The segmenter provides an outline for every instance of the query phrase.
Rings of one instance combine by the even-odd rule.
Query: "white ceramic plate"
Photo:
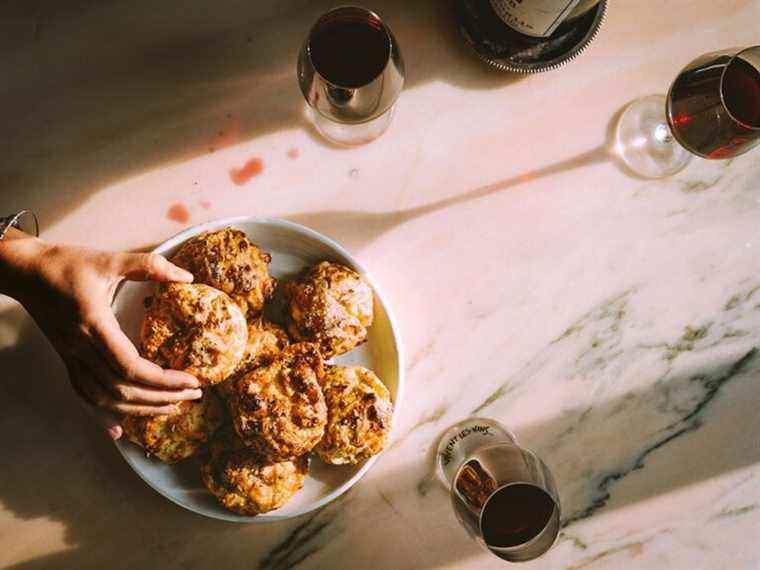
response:
[[[244,231],[253,242],[272,255],[270,271],[278,280],[285,281],[306,267],[322,260],[338,261],[364,275],[374,289],[374,324],[369,328],[368,342],[347,354],[334,358],[335,363],[361,365],[374,370],[390,391],[394,404],[394,423],[398,415],[403,387],[403,360],[400,337],[394,317],[378,286],[355,259],[337,243],[310,229],[285,220],[239,217],[218,220],[191,228],[173,237],[156,248],[154,252],[169,256],[187,239],[201,232],[233,226]],[[116,444],[126,461],[146,483],[168,499],[189,510],[209,517],[238,522],[264,523],[296,517],[321,507],[347,491],[370,469],[377,456],[355,466],[328,466],[316,458],[312,460],[309,474],[301,491],[280,509],[254,517],[241,516],[222,508],[201,482],[198,459],[192,458],[171,467],[147,456],[139,447],[122,438]],[[118,319],[128,336],[136,343],[144,312],[142,300],[151,293],[152,284],[127,282],[120,289],[114,302],[114,309]]]

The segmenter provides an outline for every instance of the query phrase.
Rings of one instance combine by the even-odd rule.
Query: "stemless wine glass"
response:
[[[477,541],[495,555],[507,561],[518,562],[535,559],[549,550],[556,540],[560,527],[560,503],[554,480],[547,466],[532,452],[519,446],[514,436],[497,422],[484,418],[470,418],[450,428],[440,439],[437,458],[438,475],[449,489],[453,507],[460,522]]]
[[[359,145],[373,140],[385,132],[391,121],[395,104],[403,87],[405,76],[405,69],[399,46],[389,27],[385,25],[377,14],[361,7],[346,6],[330,10],[319,18],[310,31],[299,54],[297,71],[300,88],[308,104],[316,128],[329,140],[344,145]]]
[[[683,169],[694,155],[709,159],[727,159],[745,153],[760,142],[760,45],[747,48],[737,48],[708,53],[692,61],[677,76],[666,97],[659,95],[648,96],[631,103],[622,114],[617,127],[616,143],[618,155],[634,173],[647,178],[659,178],[672,175]]]

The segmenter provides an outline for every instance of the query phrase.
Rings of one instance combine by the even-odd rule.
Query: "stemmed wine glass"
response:
[[[517,562],[535,559],[550,549],[558,535],[560,527],[560,503],[555,482],[547,466],[532,452],[519,446],[513,434],[496,421],[485,418],[470,418],[446,430],[437,448],[437,468],[439,477],[449,490],[453,507],[460,522],[477,541],[495,555],[507,561]]]
[[[398,43],[389,28],[376,13],[361,7],[345,6],[330,10],[319,18],[310,31],[299,54],[297,70],[299,85],[309,107],[314,125],[323,136],[335,143],[350,146],[366,143],[380,136],[390,125],[395,104],[403,87],[405,76],[405,67]]]
[[[672,175],[683,169],[695,155],[708,159],[727,159],[741,155],[760,143],[760,45],[741,49],[737,48],[708,53],[692,61],[678,75],[666,96],[653,95],[632,102],[621,115],[616,131],[616,151],[633,173],[646,178],[660,178]]]

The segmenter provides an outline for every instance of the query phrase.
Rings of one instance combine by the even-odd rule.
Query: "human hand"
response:
[[[85,248],[50,244],[14,230],[0,244],[0,291],[13,297],[23,304],[64,361],[73,387],[95,413],[96,417],[114,440],[123,435],[118,416],[122,414],[152,415],[174,413],[177,402],[200,398],[202,394],[197,379],[181,371],[165,370],[140,356],[136,348],[121,329],[110,305],[121,280],[138,280],[192,282],[192,274],[174,265],[160,255],[106,252]]]

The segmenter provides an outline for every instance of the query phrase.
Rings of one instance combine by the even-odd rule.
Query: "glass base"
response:
[[[395,108],[395,104],[379,117],[362,123],[343,123],[334,121],[326,117],[314,109],[310,109],[312,121],[320,134],[333,143],[344,146],[357,146],[371,142],[383,134],[391,124]]]
[[[677,142],[670,131],[666,115],[666,98],[661,95],[653,95],[636,100],[629,104],[620,117],[616,131],[616,152],[630,170],[637,175],[646,178],[661,178],[673,175],[682,170],[690,162],[692,155]]]
[[[485,418],[469,418],[450,427],[442,436],[439,442],[436,457],[437,475],[449,489],[460,466],[474,451],[486,445],[501,443],[507,441],[517,443],[514,435],[496,421]]]

